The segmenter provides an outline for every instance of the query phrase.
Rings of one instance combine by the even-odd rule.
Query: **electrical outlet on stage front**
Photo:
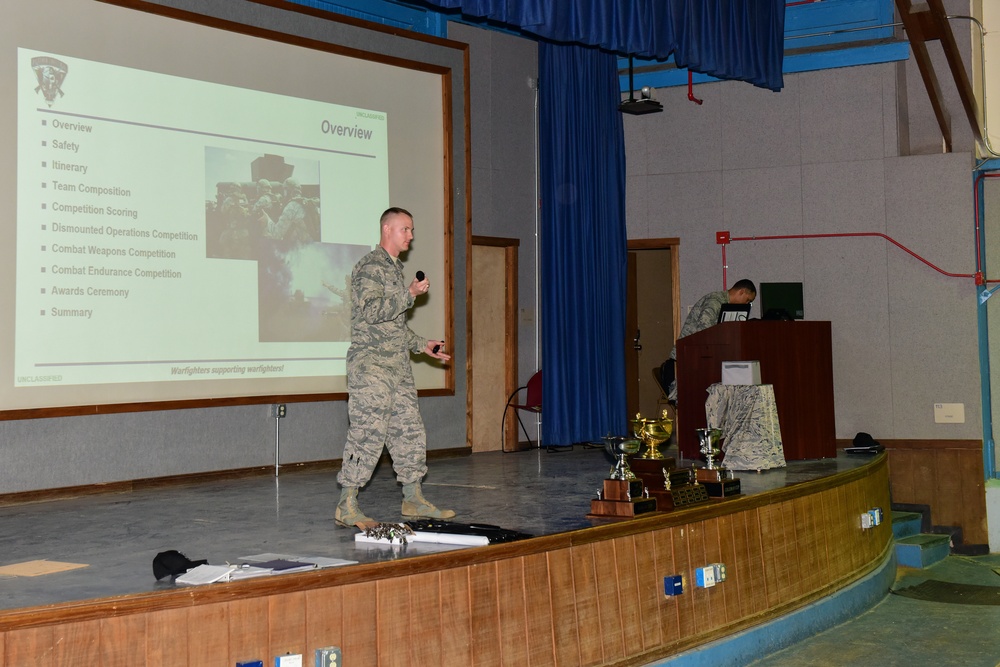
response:
[[[682,575],[672,575],[664,577],[664,594],[667,596],[675,596],[683,594],[683,579]]]
[[[340,647],[330,647],[320,648],[316,649],[315,656],[315,667],[342,667],[341,652]]]

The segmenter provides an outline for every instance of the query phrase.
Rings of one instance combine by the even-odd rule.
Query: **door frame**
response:
[[[516,238],[496,237],[472,235],[469,259],[470,270],[472,257],[471,246],[479,246],[498,247],[504,250],[505,297],[504,312],[504,374],[503,383],[505,396],[510,396],[518,387],[518,257],[520,240]],[[472,292],[472,279],[467,279],[467,302],[469,306],[467,321],[467,352],[466,363],[467,385],[467,438],[470,449],[474,446],[472,441],[473,427],[473,395],[474,369],[472,364],[474,340],[472,328],[472,310],[474,306],[474,296]],[[504,422],[503,439],[501,449],[511,452],[517,445],[517,419],[509,419]]]
[[[669,249],[675,251],[671,268],[673,313],[672,317],[675,334],[679,334],[681,325],[680,304],[680,237],[666,237],[654,239],[635,239],[627,241],[627,250]]]
[[[680,240],[677,236],[652,239],[632,239],[627,241],[627,252],[646,250],[668,250],[672,252],[671,263],[671,295],[672,311],[671,316],[673,328],[674,340],[671,344],[676,344],[676,340],[679,335],[681,326],[680,287]],[[626,288],[631,291],[627,294],[627,308],[631,308],[635,300],[636,285],[630,283]],[[633,339],[634,331],[626,331],[623,343],[626,347],[626,355]],[[628,377],[628,363],[626,363],[626,386],[629,387],[635,384],[632,380],[641,379]],[[640,370],[636,367],[634,371],[638,377]],[[626,416],[630,419],[635,415],[630,414]]]

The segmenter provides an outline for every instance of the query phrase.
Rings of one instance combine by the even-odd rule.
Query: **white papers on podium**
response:
[[[425,531],[416,531],[405,536],[408,542],[419,542],[466,546],[485,546],[489,544],[489,540],[487,536],[429,532]],[[399,541],[381,538],[368,537],[362,532],[355,535],[355,541],[382,544],[399,544]]]
[[[251,562],[261,562],[280,559],[291,560],[297,560],[299,557],[292,555],[266,552],[264,553],[241,557],[239,560]]]
[[[228,580],[232,568],[229,566],[218,566],[203,564],[189,570],[184,574],[178,576],[175,581],[179,584],[198,585],[218,582]]]
[[[234,581],[258,577],[265,576],[271,576],[274,572],[270,568],[258,567],[245,564],[232,570],[228,581]]]
[[[323,568],[336,567],[353,564],[357,564],[358,560],[351,560],[318,556],[301,556],[285,554],[271,553],[263,553],[248,556],[240,557],[240,561],[245,561],[255,566],[264,567],[264,563],[277,560],[296,561],[304,563],[312,564],[319,568]]]
[[[240,558],[247,563],[240,565],[229,564],[222,566],[204,564],[200,565],[177,577],[175,581],[179,584],[195,585],[242,580],[251,578],[312,570],[354,564],[359,561],[324,557],[302,557],[271,553],[253,555]]]
[[[316,569],[317,565],[313,563],[283,559],[276,559],[268,561],[261,562],[254,564],[257,567],[271,570],[275,574],[280,574],[298,572]]]
[[[320,557],[316,557],[301,557],[293,559],[300,561],[314,564],[320,568],[338,567],[344,565],[357,564],[359,561],[336,558]]]

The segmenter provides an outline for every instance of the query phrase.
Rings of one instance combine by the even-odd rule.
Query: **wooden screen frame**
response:
[[[365,50],[198,13],[145,0],[92,0],[98,2],[254,37],[441,76],[443,123],[443,251],[445,279],[440,281],[438,291],[444,295],[444,338],[454,341],[455,330],[455,262],[456,226],[464,219],[464,243],[467,256],[470,244],[471,196],[471,163],[469,109],[469,86],[470,72],[468,44],[405,31],[280,0],[247,0],[251,3],[324,21],[368,30],[397,39],[402,38],[458,51],[462,61],[461,68]],[[0,410],[0,421],[9,420],[231,406],[285,402],[314,402],[347,399],[346,391],[323,393],[281,393],[264,395],[196,398],[188,399],[22,408]],[[455,124],[464,132],[465,211],[462,220],[455,216]],[[419,396],[454,396],[456,386],[455,363],[445,367],[444,386],[419,390]],[[454,79],[462,76],[463,105],[456,107],[453,103]],[[410,52],[405,47],[399,52]]]

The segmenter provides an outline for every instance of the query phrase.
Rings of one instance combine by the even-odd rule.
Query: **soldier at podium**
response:
[[[746,278],[738,281],[728,290],[709,293],[700,298],[691,309],[681,329],[679,338],[691,335],[717,324],[720,311],[724,304],[751,304],[756,297],[757,291],[754,283]],[[661,380],[665,381],[663,386],[669,386],[668,393],[668,400],[675,403],[677,398],[676,376],[674,365],[676,358],[676,344],[664,366],[667,368],[661,370]],[[670,378],[663,378],[662,373],[667,369]]]

